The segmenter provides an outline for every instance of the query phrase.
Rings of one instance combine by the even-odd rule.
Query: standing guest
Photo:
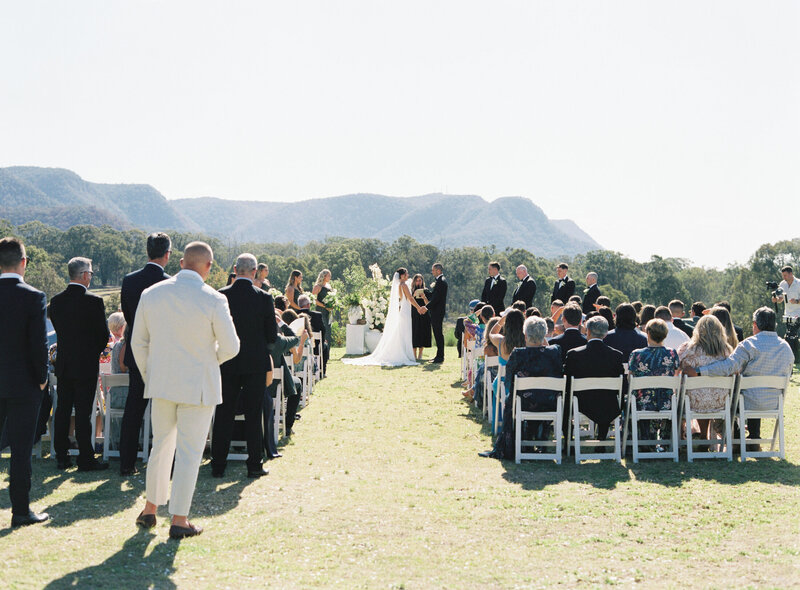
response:
[[[688,336],[674,325],[672,319],[672,315],[668,307],[664,306],[659,306],[655,312],[655,318],[663,320],[667,325],[668,329],[668,333],[663,343],[665,347],[677,350],[681,345],[689,340]]]
[[[286,298],[288,306],[287,309],[292,309],[299,313],[300,309],[298,303],[298,298],[303,292],[302,285],[303,273],[299,270],[293,270],[287,283],[284,294]]]
[[[581,334],[580,329],[582,318],[582,310],[576,305],[571,304],[564,307],[561,315],[565,329],[563,334],[550,340],[549,344],[559,346],[563,364],[566,360],[566,356],[569,351],[573,349],[587,344],[586,338]]]
[[[556,270],[558,278],[555,283],[551,297],[551,303],[557,300],[564,302],[568,301],[575,291],[575,284],[574,280],[568,277],[568,265],[562,262],[557,266]]]
[[[731,306],[729,302],[724,300],[714,304],[714,307],[721,307],[727,310],[729,314],[732,314],[732,310]],[[744,340],[743,329],[737,325],[733,324],[734,330],[739,343]]]
[[[329,357],[330,350],[327,336],[331,328],[325,325],[321,312],[311,311],[310,307],[311,303],[311,298],[306,294],[298,296],[298,302],[300,310],[300,314],[304,315],[310,319],[311,330],[308,337],[312,337],[312,332],[316,332],[320,333],[322,338],[320,342],[314,342],[314,353],[321,356],[323,364],[321,368],[323,376],[326,374],[327,364]]]
[[[598,284],[598,274],[595,272],[589,272],[586,277],[587,290],[584,292],[582,310],[584,314],[594,311],[594,306],[601,294]]]
[[[324,334],[324,339],[329,352],[332,346],[331,312],[334,310],[326,304],[325,299],[332,289],[330,283],[332,276],[330,269],[323,269],[318,276],[315,284],[312,288],[312,295],[316,297],[316,309],[321,315],[325,327]]]
[[[24,246],[18,238],[7,237],[0,240],[0,433],[4,430],[11,449],[9,476],[9,490],[12,512],[11,527],[17,527],[39,523],[49,519],[48,513],[36,513],[30,509],[29,498],[31,483],[31,460],[39,410],[47,383],[48,361],[46,326],[46,295],[24,283],[24,276],[28,260]]]
[[[182,270],[174,277],[151,287],[142,294],[137,313],[137,320],[132,336],[131,345],[145,383],[145,397],[153,400],[152,415],[153,447],[146,473],[146,506],[135,522],[144,528],[155,527],[157,506],[166,504],[168,498],[172,520],[169,534],[174,540],[202,533],[202,528],[189,522],[188,517],[200,463],[215,406],[222,402],[220,366],[239,353],[239,342],[229,310],[227,298],[204,283],[212,268],[213,254],[211,247],[202,242],[192,242],[186,246],[180,264]],[[170,473],[172,469],[172,489],[170,494]]]
[[[488,264],[488,270],[489,276],[485,282],[480,300],[490,305],[498,313],[505,309],[505,305],[504,301],[507,290],[507,282],[500,274],[501,267],[499,262],[493,261]]]
[[[421,361],[424,349],[430,348],[432,343],[431,320],[430,315],[426,313],[422,313],[415,307],[411,311],[412,321],[412,343],[416,360]],[[427,306],[430,292],[425,288],[424,279],[422,274],[415,274],[412,281],[410,290],[417,304],[421,307]],[[462,332],[463,330],[463,318],[462,320]]]
[[[730,345],[732,350],[735,350],[740,341],[737,335],[728,310],[723,307],[719,307],[715,306],[708,311],[707,314],[714,316],[720,321],[724,329],[727,343]]]
[[[235,266],[236,279],[233,284],[220,290],[227,299],[240,344],[239,354],[220,366],[222,382],[222,403],[217,407],[214,421],[211,453],[212,477],[223,478],[233,431],[235,417],[240,398],[245,418],[245,433],[248,453],[247,474],[249,478],[257,478],[269,473],[262,468],[263,450],[262,413],[267,372],[270,368],[267,346],[275,341],[277,332],[273,297],[254,285],[257,261],[254,255],[244,252],[238,256]]]
[[[787,265],[781,268],[782,280],[779,286],[784,292],[784,297],[781,299],[774,297],[772,299],[773,303],[785,303],[784,315],[791,317],[800,317],[800,282],[796,281],[793,272],[793,268]]]
[[[624,303],[617,306],[616,311],[616,320],[615,329],[609,332],[603,341],[609,346],[620,351],[623,355],[626,362],[633,350],[643,348],[647,346],[647,338],[636,329],[636,313],[634,307],[628,303]]]
[[[439,263],[434,263],[431,270],[434,277],[434,281],[429,299],[427,307],[431,317],[431,325],[437,349],[436,356],[432,359],[432,363],[444,363],[444,346],[443,323],[445,315],[448,286],[447,282],[443,274],[443,265]]]
[[[253,282],[255,286],[256,286],[268,292],[271,287],[271,284],[267,277],[269,276],[269,266],[265,263],[259,263],[256,270],[256,274]]]
[[[682,301],[676,299],[669,302],[668,307],[672,315],[672,322],[674,326],[683,332],[689,337],[691,337],[693,331],[692,327],[682,320],[685,313],[684,305]]]
[[[121,289],[121,307],[126,323],[125,339],[127,343],[123,360],[130,373],[128,393],[121,425],[119,445],[120,461],[120,476],[128,476],[137,474],[136,462],[139,445],[139,436],[146,408],[149,400],[144,398],[144,382],[130,345],[137,309],[142,292],[150,286],[169,278],[164,269],[169,260],[171,252],[171,240],[167,234],[159,232],[148,235],[146,246],[149,261],[143,268],[124,276]]]
[[[58,338],[58,353],[56,358],[55,373],[58,378],[58,398],[54,418],[53,444],[59,469],[66,469],[72,466],[68,453],[69,449],[68,435],[73,407],[75,411],[75,435],[79,450],[78,471],[91,471],[107,469],[108,463],[97,461],[94,452],[91,420],[99,373],[99,357],[108,344],[109,332],[106,321],[103,299],[87,291],[93,275],[91,259],[76,256],[68,262],[69,283],[66,289],[53,297],[49,305],[49,314]]]
[[[532,307],[537,288],[535,280],[529,275],[527,267],[524,265],[519,265],[516,269],[516,275],[520,282],[513,293],[512,299],[514,302],[519,301],[525,302],[526,308]]]

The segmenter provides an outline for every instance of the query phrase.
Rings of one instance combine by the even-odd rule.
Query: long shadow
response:
[[[242,473],[230,468],[239,466],[229,462],[225,476],[221,478],[211,478],[210,473],[210,467],[206,468],[201,467],[193,499],[191,511],[191,516],[214,516],[222,514],[234,509],[239,505],[244,488],[258,480],[252,479],[247,479],[244,470],[244,464],[242,464]]]
[[[144,555],[155,538],[154,534],[140,529],[137,533],[126,541],[119,551],[100,563],[65,575],[44,587],[49,590],[56,590],[66,588],[92,588],[105,587],[124,588],[128,590],[144,590],[152,588],[171,589],[178,587],[169,577],[175,572],[174,561],[179,545],[177,541],[165,541],[154,546],[149,555]]]
[[[79,483],[87,476],[85,481],[90,481],[95,478],[100,477],[107,478],[102,484],[91,490],[86,491],[48,507],[47,511],[52,517],[47,526],[60,527],[69,526],[82,520],[93,520],[128,510],[136,503],[144,489],[144,474],[134,477],[123,479],[117,475],[106,472],[101,476],[97,476],[95,472],[75,474],[75,481]]]

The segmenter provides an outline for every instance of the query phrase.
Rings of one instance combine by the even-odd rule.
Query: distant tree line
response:
[[[642,264],[613,251],[595,251],[559,260],[539,257],[523,248],[498,250],[493,246],[482,247],[440,248],[404,236],[390,243],[375,239],[331,238],[302,245],[267,243],[226,243],[216,238],[192,233],[168,232],[173,239],[173,254],[166,271],[171,274],[177,273],[183,248],[192,240],[201,239],[212,245],[216,260],[208,282],[215,288],[223,287],[236,256],[245,251],[253,253],[270,267],[269,281],[282,291],[292,269],[303,271],[305,289],[309,291],[320,269],[329,268],[335,280],[355,272],[366,273],[368,266],[377,262],[388,276],[399,266],[424,274],[427,283],[431,282],[430,267],[435,262],[442,262],[449,285],[448,316],[452,319],[464,312],[470,300],[479,297],[489,261],[498,261],[509,283],[508,305],[516,280],[514,270],[518,264],[525,264],[538,285],[534,304],[547,316],[557,263],[563,261],[570,265],[569,275],[576,281],[576,294],[582,295],[587,272],[598,272],[601,291],[611,299],[613,306],[625,301],[639,301],[660,305],[679,298],[689,306],[693,301],[704,301],[707,305],[725,299],[732,304],[734,321],[749,333],[753,309],[770,303],[766,280],[780,280],[779,268],[788,263],[800,268],[800,238],[761,246],[744,265],[735,264],[721,270],[691,266],[686,259],[655,256]],[[50,297],[66,286],[66,261],[75,256],[87,256],[93,260],[96,286],[118,286],[124,275],[142,266],[147,261],[145,249],[146,232],[139,230],[117,230],[108,226],[76,225],[64,231],[37,221],[16,226],[0,219],[0,235],[19,235],[24,241],[32,259],[26,279]],[[347,292],[347,283],[338,285]]]

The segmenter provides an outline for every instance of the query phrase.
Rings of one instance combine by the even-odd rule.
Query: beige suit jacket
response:
[[[131,341],[132,351],[145,384],[144,398],[157,398],[179,403],[212,406],[222,403],[220,365],[238,354],[240,345],[229,309],[227,298],[206,284],[197,272],[182,269],[176,276],[151,286],[143,292],[137,309]]]

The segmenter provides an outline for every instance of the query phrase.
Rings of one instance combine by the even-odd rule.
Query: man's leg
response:
[[[434,318],[432,322],[432,328],[437,349],[437,352],[434,360],[444,360],[444,347],[443,324],[443,319],[438,318]]]
[[[184,404],[178,404],[176,409],[177,415],[177,435],[172,490],[170,495],[169,510],[174,517],[184,517],[188,516],[196,484],[200,464],[215,406],[204,406]]]
[[[139,436],[146,408],[150,400],[143,398],[144,390],[144,383],[137,367],[131,366],[129,370],[129,390],[121,423],[120,436],[118,447],[120,455],[120,469],[123,473],[134,469],[139,449]],[[150,441],[144,441],[145,446]]]
[[[220,475],[225,471],[233,430],[234,420],[242,383],[242,375],[226,373],[222,375],[222,403],[217,406],[214,419],[211,454],[212,474]]]
[[[148,460],[146,475],[146,498],[148,502],[157,506],[166,504],[169,494],[170,474],[175,454],[177,431],[177,403],[154,398],[151,416],[151,420],[153,435],[153,447]]]
[[[69,441],[68,436],[70,424],[70,420],[76,391],[76,384],[75,380],[64,377],[58,379],[57,394],[57,403],[54,418],[53,446],[55,450],[57,460],[60,464],[69,461]]]
[[[75,436],[79,450],[78,467],[88,465],[95,461],[93,441],[94,424],[91,419],[96,392],[97,382],[97,374],[92,377],[76,381],[76,390],[74,395],[75,415]]]
[[[244,375],[242,385],[242,398],[245,417],[245,427],[248,455],[247,467],[249,471],[259,471],[263,462],[264,446],[262,423],[262,413],[264,397],[263,393],[266,377],[266,372]]]
[[[11,451],[11,457],[9,475],[9,488],[13,515],[27,515],[29,511],[29,497],[31,485],[31,459],[36,430],[38,414],[42,398],[42,391],[32,391],[31,395],[20,398],[14,398],[3,400],[6,405],[6,423]]]

